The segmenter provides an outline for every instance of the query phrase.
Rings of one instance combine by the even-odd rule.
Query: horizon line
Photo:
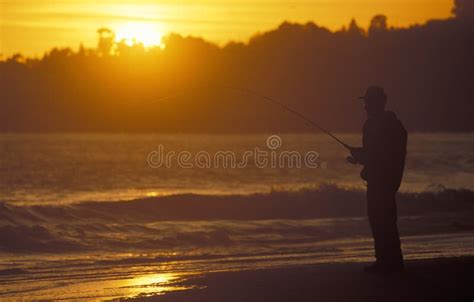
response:
[[[282,21],[275,27],[262,31],[257,31],[246,38],[242,40],[230,39],[223,42],[219,42],[212,39],[208,39],[202,36],[198,36],[191,34],[186,35],[178,32],[172,31],[163,34],[162,38],[163,38],[173,35],[177,35],[184,38],[189,38],[200,39],[221,49],[222,49],[231,44],[243,44],[244,46],[248,46],[253,38],[264,35],[277,30],[285,24],[302,26],[313,25],[317,27],[328,31],[333,34],[347,29],[351,22],[355,21],[358,27],[362,29],[366,34],[370,26],[371,25],[364,26],[358,25],[356,18],[353,16],[347,25],[343,25],[337,29],[332,29],[324,25],[320,25],[314,20],[309,20],[305,22],[293,22],[286,19]],[[74,50],[74,46],[71,45],[67,46],[51,46],[47,49],[43,50],[41,54],[34,53],[33,55],[23,54],[21,50],[8,54],[0,52],[0,62],[3,62],[12,57],[19,54],[28,59],[41,59],[53,49],[69,49]],[[452,19],[457,19],[452,15],[447,18],[434,18],[426,20],[420,23],[415,23],[404,26],[388,25],[388,30],[393,30],[408,29],[419,26],[423,26],[434,21],[444,21]],[[86,49],[94,49],[94,47],[88,47],[84,46],[84,41],[79,41],[77,48],[82,46]],[[149,49],[159,47],[157,43],[156,45],[145,47],[145,49]],[[104,28],[109,28],[106,26],[98,26],[97,29]],[[372,16],[374,17],[378,15],[384,15],[383,13]]]

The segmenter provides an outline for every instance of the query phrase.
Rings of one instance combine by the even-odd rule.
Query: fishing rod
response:
[[[318,129],[332,138],[347,149],[349,150],[351,147],[345,143],[329,131],[324,128],[306,116],[285,104],[275,99],[246,88],[225,87],[227,88],[238,91],[260,97],[274,104],[278,105],[288,111],[299,117],[307,122],[314,127]]]
[[[324,133],[332,138],[344,147],[350,151],[351,147],[333,134],[329,131],[318,124],[306,116],[280,101],[247,88],[240,88],[229,86],[201,86],[192,88],[192,90],[205,89],[221,89],[230,90],[249,95],[252,95],[256,97],[261,98],[271,103],[279,106],[291,113],[302,119],[308,123],[314,128],[318,129]],[[156,102],[163,101],[167,99],[177,98],[181,94],[179,93],[173,95],[160,98],[156,100]]]

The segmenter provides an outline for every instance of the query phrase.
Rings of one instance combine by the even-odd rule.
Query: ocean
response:
[[[0,301],[60,300],[96,301],[156,294],[183,289],[177,282],[203,272],[234,270],[327,262],[368,261],[373,260],[372,243],[365,213],[365,184],[359,177],[360,167],[345,162],[347,151],[328,137],[318,134],[287,134],[271,133],[250,135],[76,134],[0,134]],[[407,259],[474,254],[473,218],[474,210],[474,134],[410,134],[406,169],[398,200],[403,250]],[[361,135],[339,134],[341,139],[351,145],[360,145]]]
[[[190,193],[201,194],[246,194],[316,188],[322,184],[335,184],[341,187],[364,189],[365,183],[357,176],[361,166],[352,166],[346,162],[347,151],[328,137],[318,134],[292,135],[264,134],[260,135],[155,135],[149,134],[137,135],[83,134],[31,135],[0,135],[1,151],[0,174],[2,181],[0,200],[14,204],[51,204],[55,205],[86,201],[107,201],[130,200],[150,196]],[[474,189],[474,134],[412,134],[409,138],[406,172],[401,190],[420,192],[444,187]],[[150,166],[147,159],[151,152],[158,151],[161,145],[165,154],[169,152],[189,152],[193,158],[199,152],[207,152],[212,157],[218,151],[233,151],[237,161],[241,161],[244,151],[252,151],[256,148],[270,152],[298,151],[303,157],[309,150],[319,153],[318,162],[322,163],[316,168],[304,166],[298,168],[285,165],[274,168],[269,164],[259,168],[251,158],[245,167],[225,168],[222,164],[208,168],[182,168],[173,160],[170,167]],[[267,138],[274,135],[281,139],[281,146],[274,150],[267,147]],[[355,146],[361,143],[360,135],[340,135],[343,140]]]

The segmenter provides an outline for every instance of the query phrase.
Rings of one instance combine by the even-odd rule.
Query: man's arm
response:
[[[367,152],[365,148],[363,147],[353,147],[355,148],[350,148],[351,160],[353,160],[352,162],[356,164],[366,165],[367,159]]]
[[[363,134],[362,147],[354,147],[349,150],[351,155],[346,159],[350,162],[354,164],[360,164],[365,166],[367,163],[368,158],[367,145],[367,129],[368,125],[367,121],[364,125],[363,130]]]

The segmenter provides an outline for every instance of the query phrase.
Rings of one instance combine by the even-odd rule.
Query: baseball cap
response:
[[[368,99],[375,100],[383,100],[385,101],[387,97],[384,90],[381,86],[374,85],[367,88],[365,95],[359,97],[359,99],[368,100]]]

